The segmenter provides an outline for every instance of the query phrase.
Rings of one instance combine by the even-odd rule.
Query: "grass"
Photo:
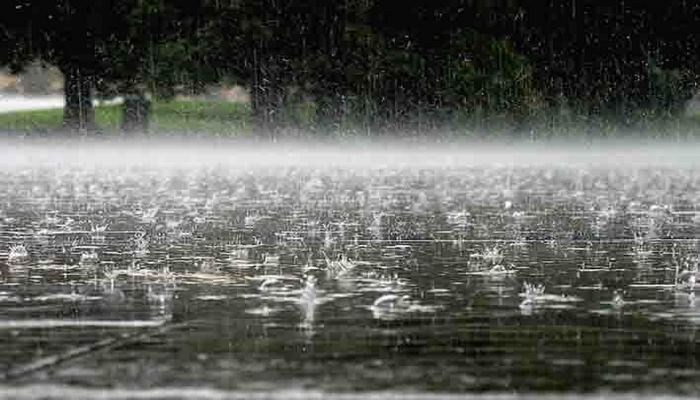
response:
[[[153,113],[150,123],[150,130],[155,133],[159,132],[172,133],[207,133],[238,136],[250,132],[250,109],[248,104],[219,101],[176,101],[164,103],[154,103]]]
[[[636,122],[628,124],[614,122],[610,119],[587,117],[573,112],[563,115],[542,113],[528,118],[525,123],[515,124],[506,115],[499,119],[493,116],[481,118],[469,113],[457,114],[447,118],[435,118],[442,122],[433,124],[430,116],[416,121],[408,120],[396,125],[388,124],[368,128],[362,120],[355,121],[350,117],[348,123],[329,129],[330,136],[351,137],[388,134],[400,132],[405,136],[445,136],[455,138],[486,138],[501,139],[518,137],[532,140],[545,139],[583,139],[590,138],[629,139],[636,138],[679,139],[700,137],[700,115],[665,118],[641,118]],[[238,137],[252,135],[251,111],[249,104],[220,101],[193,100],[170,101],[153,103],[149,127],[150,134],[201,135],[214,135]],[[62,123],[62,109],[27,111],[0,114],[0,132],[28,134],[60,132]],[[96,106],[96,122],[100,132],[110,135],[120,134],[121,106],[115,105]],[[312,114],[305,110],[290,109],[286,111],[285,119],[300,132],[312,133],[325,132],[314,127]]]
[[[149,126],[150,133],[159,134],[182,134],[203,133],[219,135],[240,136],[250,131],[250,112],[248,104],[219,101],[188,100],[186,101],[157,102],[152,105],[152,110]],[[50,110],[26,111],[0,114],[0,131],[28,134],[61,131],[63,113],[63,109],[52,109]],[[100,132],[107,134],[119,134],[121,121],[121,106],[117,105],[96,106],[95,113],[96,123]]]

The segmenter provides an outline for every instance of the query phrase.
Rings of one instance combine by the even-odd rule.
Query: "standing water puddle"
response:
[[[50,160],[47,150],[37,163],[5,158],[0,178],[0,379],[6,397],[42,397],[41,388],[70,397],[91,397],[89,388],[125,390],[137,397],[178,396],[179,387],[233,394],[288,391],[287,396],[317,393],[540,392],[620,392],[694,394],[699,385],[700,286],[694,285],[698,274],[700,211],[700,168],[689,164],[647,166],[640,164],[542,162],[402,163],[375,157],[373,163],[287,162],[264,162],[250,155],[217,156],[213,161],[149,163],[148,157],[92,164]]]

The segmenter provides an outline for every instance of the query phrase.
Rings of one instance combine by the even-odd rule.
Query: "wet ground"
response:
[[[4,160],[0,178],[0,391],[5,396],[124,397],[230,396],[311,397],[327,394],[382,393],[489,393],[605,393],[694,395],[700,384],[699,345],[700,299],[695,300],[700,219],[700,167],[690,163],[567,163],[566,159],[459,163],[452,159],[398,162],[393,158],[367,163],[300,162],[286,153],[287,162],[200,157],[198,163],[151,163],[146,159],[119,162],[119,154],[100,166],[50,159],[46,154]]]

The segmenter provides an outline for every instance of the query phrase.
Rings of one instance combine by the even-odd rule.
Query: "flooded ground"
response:
[[[340,150],[311,157],[312,151],[177,150],[109,147],[73,148],[5,146],[0,181],[0,394],[9,397],[129,397],[146,398],[179,396],[260,398],[357,397],[352,393],[398,393],[451,398],[447,393],[616,393],[694,395],[700,386],[700,299],[696,301],[700,216],[700,166],[690,148],[667,159],[659,149],[654,153],[578,152],[544,155],[537,150],[516,155],[472,150],[354,153]]]

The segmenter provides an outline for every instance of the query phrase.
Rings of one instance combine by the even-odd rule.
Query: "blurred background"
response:
[[[237,136],[263,132],[273,135],[294,134],[373,135],[377,134],[482,136],[553,137],[638,135],[660,137],[694,136],[698,130],[698,73],[700,4],[679,0],[658,4],[600,0],[530,1],[508,0],[413,1],[409,4],[391,0],[262,0],[208,0],[166,1],[144,0],[57,1],[7,0],[0,7],[0,85],[2,114],[0,128],[5,131],[50,132],[55,130],[91,132],[204,132]],[[19,97],[34,97],[37,107],[64,107],[64,113],[6,114],[18,108]]]

